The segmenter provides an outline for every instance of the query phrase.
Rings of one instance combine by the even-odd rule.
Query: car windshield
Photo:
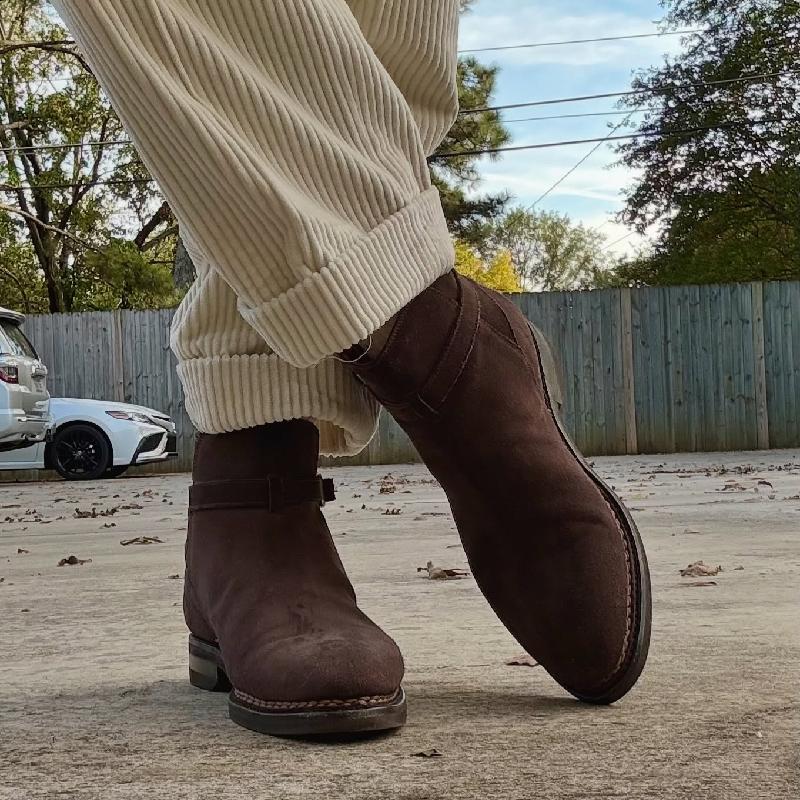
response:
[[[17,324],[9,320],[4,320],[0,319],[0,353],[8,354],[36,359],[37,355],[34,349]]]

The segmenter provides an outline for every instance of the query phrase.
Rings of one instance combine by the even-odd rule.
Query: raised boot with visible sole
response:
[[[581,456],[559,422],[553,358],[543,339],[512,301],[451,271],[403,308],[378,353],[356,347],[344,354],[354,372],[404,428],[447,495],[474,576],[493,609],[515,638],[562,686],[581,700],[601,704],[615,702],[630,690],[642,672],[649,649],[651,610],[649,570],[639,532],[623,504]]]
[[[309,421],[291,421],[222,435],[202,435],[197,442],[190,499],[184,608],[189,630],[189,674],[192,685],[211,691],[229,691],[229,714],[236,723],[262,733],[290,736],[353,734],[397,728],[405,723],[406,704],[401,685],[404,664],[396,644],[357,607],[355,595],[334,546],[319,506],[332,497],[332,484],[317,475],[318,431]]]

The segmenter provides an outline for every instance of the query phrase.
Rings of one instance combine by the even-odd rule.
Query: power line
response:
[[[746,82],[757,82],[769,79],[800,74],[800,70],[790,70],[790,71],[770,73],[713,81],[672,85],[666,84],[653,88],[570,97],[505,105],[463,109],[459,112],[461,115],[494,112],[522,108],[553,105],[585,101],[589,100],[654,94],[672,89],[702,88]]]
[[[701,126],[689,128],[643,132],[618,136],[609,136],[598,138],[590,138],[505,147],[491,148],[480,150],[467,150],[459,152],[449,152],[436,154],[429,159],[433,161],[438,159],[493,154],[507,152],[544,149],[582,144],[600,143],[653,137],[689,134],[738,127],[748,123],[738,122],[724,123],[714,126]],[[751,121],[751,124],[762,124],[779,122],[783,120],[764,119]]]
[[[9,192],[15,192],[19,190],[57,190],[77,188],[94,188],[95,186],[110,185],[134,185],[151,183],[155,182],[155,178],[143,178],[139,179],[118,179],[102,180],[85,183],[63,183],[34,185],[28,184],[22,184],[17,186],[5,185],[0,185],[0,191]]]
[[[602,248],[600,252],[604,252],[634,236],[637,232],[634,230],[614,241]]]
[[[0,152],[7,153],[45,152],[78,148],[104,146],[121,146],[134,144],[130,139],[115,139],[113,140],[70,142],[57,144],[41,145],[0,147]],[[593,112],[573,114],[552,115],[508,120],[503,120],[504,124],[538,121],[602,117],[628,115],[650,111],[657,111],[658,108],[649,108],[625,111],[610,110],[606,112]]]
[[[540,42],[514,45],[461,49],[458,54],[503,51],[523,49],[541,48],[568,45],[609,42],[625,40],[678,36],[702,33],[704,29],[693,29],[688,30],[669,32],[658,32],[643,34],[636,34],[569,40]]]
[[[640,95],[662,91],[674,87],[664,85],[649,89],[561,98],[500,106],[466,109],[461,110],[459,114],[470,114],[539,106],[555,105],[589,100]],[[129,139],[91,142],[82,142],[47,145],[38,145],[30,147],[14,147],[0,148],[0,152],[42,151],[68,149],[79,146],[98,146],[102,145],[115,146],[133,144]],[[800,74],[800,69],[791,71],[771,73],[699,83],[685,84],[679,88],[699,88],[745,82],[755,82],[766,79]],[[598,116],[609,116],[660,110],[656,107],[627,111],[589,112],[578,114],[553,115],[503,121],[510,123],[580,118]]]
[[[594,147],[552,185],[529,206],[529,210],[533,210],[556,189],[573,174],[601,148],[612,136],[629,122],[631,114],[629,113],[626,118],[610,130],[609,134],[601,141],[594,145]]]
[[[647,107],[642,109],[624,110],[612,110],[601,112],[588,112],[572,114],[566,114],[541,116],[516,119],[504,119],[502,124],[507,124],[537,121],[541,121],[598,117],[621,116],[660,110],[658,107]]]
[[[598,43],[628,40],[633,40],[679,36],[703,33],[703,29],[689,29],[677,31],[669,31],[590,38],[555,41],[549,41],[477,48],[467,48],[458,50],[458,54],[541,48],[581,44]],[[0,47],[0,54],[16,49],[30,48],[38,46],[44,49],[51,47],[68,47],[77,44],[72,40],[65,39],[34,42],[8,42]]]
[[[47,145],[36,145],[28,147],[23,146],[5,147],[0,147],[0,152],[17,152],[40,151],[51,151],[67,149],[72,149],[78,147],[109,146],[115,146],[132,144],[132,141],[128,139],[122,140],[111,140],[97,141],[77,142]]]
[[[549,149],[559,147],[627,140],[664,136],[681,135],[740,127],[747,122],[738,121],[711,126],[701,126],[689,128],[643,132],[618,136],[608,136],[596,138],[577,139],[516,146],[439,153],[431,157],[430,161],[453,158],[530,150]],[[124,185],[143,184],[154,182],[154,178],[143,178],[141,179],[123,179],[95,181],[90,184],[72,183],[44,184],[37,185],[23,184],[16,186],[0,186],[0,191],[13,192],[21,189],[26,190],[40,189],[45,190],[67,189],[86,186],[111,185]],[[778,123],[784,120],[763,119],[761,120],[751,120],[749,124],[761,124]]]

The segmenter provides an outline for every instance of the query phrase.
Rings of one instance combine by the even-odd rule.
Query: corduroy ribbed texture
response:
[[[172,340],[192,419],[200,430],[213,433],[296,417],[313,418],[321,428],[325,452],[350,453],[366,444],[374,427],[376,407],[339,361],[320,361],[366,337],[453,265],[453,251],[436,190],[432,188],[425,156],[438,145],[457,113],[456,69],[457,0],[225,0],[59,0],[55,2],[176,214],[200,276],[176,315]]]

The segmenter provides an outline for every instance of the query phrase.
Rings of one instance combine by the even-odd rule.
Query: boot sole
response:
[[[341,710],[261,711],[239,702],[232,690],[232,685],[227,675],[219,648],[190,634],[189,639],[189,678],[192,685],[203,690],[219,692],[229,692],[229,716],[234,723],[253,731],[276,736],[299,737],[332,736],[375,733],[400,728],[406,723],[407,707],[405,693],[401,687],[390,702],[381,705]]]
[[[637,682],[642,673],[648,656],[651,632],[651,619],[652,607],[650,574],[646,555],[638,528],[624,504],[611,488],[598,476],[580,452],[566,431],[557,410],[561,405],[563,398],[557,365],[551,348],[546,338],[533,324],[529,324],[540,358],[540,366],[545,392],[545,397],[552,416],[564,442],[586,473],[597,486],[617,513],[623,517],[630,535],[630,541],[633,560],[633,574],[637,604],[637,626],[633,653],[625,670],[613,685],[597,695],[587,694],[568,689],[577,699],[590,704],[608,705],[622,698]]]

